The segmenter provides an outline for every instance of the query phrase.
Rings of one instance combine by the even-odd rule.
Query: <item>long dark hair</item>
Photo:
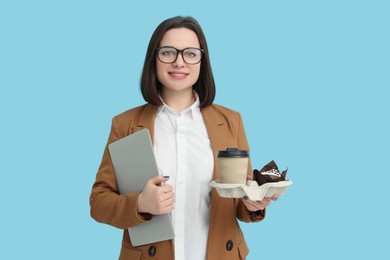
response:
[[[201,63],[200,74],[198,80],[193,86],[194,91],[198,94],[200,101],[200,108],[206,107],[212,104],[214,100],[216,92],[214,79],[211,67],[206,39],[202,29],[198,22],[193,17],[187,17],[175,16],[177,17],[170,18],[162,22],[155,30],[150,40],[147,51],[141,78],[141,91],[145,101],[158,106],[162,104],[159,95],[162,87],[157,78],[156,65],[156,50],[159,46],[161,40],[166,32],[171,29],[182,28],[186,28],[193,31],[197,36],[200,44],[200,48],[204,50],[204,54]]]

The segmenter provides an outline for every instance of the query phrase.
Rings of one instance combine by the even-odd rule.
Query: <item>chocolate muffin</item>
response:
[[[266,165],[259,171],[256,169],[253,171],[254,179],[258,184],[260,186],[265,183],[274,182],[284,181],[287,179],[285,179],[287,172],[287,168],[285,171],[281,172],[279,171],[277,166],[275,162],[272,160],[271,162]]]

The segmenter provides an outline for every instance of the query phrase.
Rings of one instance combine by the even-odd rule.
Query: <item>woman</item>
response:
[[[119,195],[115,177],[107,147],[104,153],[90,197],[91,215],[96,221],[104,223],[123,229],[141,224],[150,220],[154,215],[171,213],[175,232],[175,239],[133,248],[127,231],[124,232],[121,252],[119,259],[175,259],[244,259],[249,253],[237,220],[256,223],[265,217],[265,208],[270,202],[270,197],[259,201],[220,198],[215,190],[211,189],[209,183],[214,179],[218,179],[218,164],[216,160],[217,151],[233,147],[249,150],[240,114],[224,107],[213,104],[215,88],[206,40],[200,25],[192,17],[176,17],[165,20],[157,27],[149,43],[141,80],[141,91],[147,104],[127,111],[113,118],[108,144],[144,128],[149,128],[158,165],[165,176],[157,176],[149,181],[142,192]],[[248,178],[251,178],[251,165],[248,169]]]

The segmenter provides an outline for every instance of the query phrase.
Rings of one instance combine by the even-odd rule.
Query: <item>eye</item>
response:
[[[177,52],[174,48],[168,47],[163,47],[159,49],[159,51],[158,55],[162,57],[169,57],[176,56]]]
[[[162,56],[171,56],[175,55],[175,51],[173,50],[161,50],[160,53]]]
[[[199,54],[195,51],[191,50],[186,50],[184,53],[185,56],[191,58],[197,57],[198,55]]]

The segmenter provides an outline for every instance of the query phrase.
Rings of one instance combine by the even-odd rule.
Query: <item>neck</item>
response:
[[[195,98],[191,89],[184,91],[172,91],[164,89],[161,93],[161,96],[165,103],[170,107],[177,113],[179,113],[191,106],[195,101]]]

